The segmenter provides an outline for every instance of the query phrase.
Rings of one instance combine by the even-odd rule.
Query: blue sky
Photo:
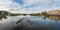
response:
[[[1,9],[5,9],[3,8],[8,9],[6,8],[13,9],[19,9],[17,11],[23,12],[24,11],[31,13],[42,12],[43,11],[47,11],[56,10],[56,9],[60,10],[60,0],[0,0],[0,4],[2,4],[2,6],[0,6]],[[4,4],[5,4],[7,3],[7,5],[5,7]],[[5,3],[2,3],[3,2]],[[9,3],[8,4],[8,2],[9,2]]]

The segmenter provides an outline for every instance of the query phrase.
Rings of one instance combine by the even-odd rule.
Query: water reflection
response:
[[[7,17],[5,16],[1,17],[0,16],[0,20],[5,19],[7,19]]]
[[[51,20],[51,19],[44,19],[44,18],[50,18],[45,16],[45,17],[38,17],[38,16],[24,17],[24,18],[22,18],[20,16],[10,16],[10,17],[8,17],[7,19],[1,22],[1,24],[4,24],[0,26],[0,29],[4,29],[5,30],[6,29],[6,30],[9,29],[10,30],[12,28],[13,30],[53,30],[52,28],[54,27],[55,28],[59,24],[57,23],[57,25],[55,25],[56,24],[54,20]],[[18,20],[23,19],[21,21]],[[49,16],[52,17],[52,16]],[[53,26],[52,26],[53,23]],[[29,18],[27,19],[27,18]],[[18,23],[16,24],[16,23]],[[4,27],[2,28],[2,27]],[[42,18],[43,18],[43,19]],[[29,19],[29,20],[28,20]],[[5,25],[6,25],[6,26]],[[55,26],[54,25],[55,25]],[[2,27],[1,27],[2,26]],[[59,26],[58,26],[59,27]],[[8,28],[9,27],[9,28]]]
[[[49,30],[51,28],[51,24],[55,22],[51,20],[45,20],[40,17],[36,16],[29,17],[25,17],[21,20],[23,21],[19,21],[21,17],[19,16],[14,16],[12,17],[8,17],[6,20],[2,21],[1,21],[0,25],[1,23],[0,28],[0,30],[3,30],[1,29],[5,30],[9,29],[10,30],[12,28],[14,30],[22,30],[20,29],[25,30],[45,30],[45,29]],[[18,24],[16,24],[17,21]],[[29,18],[29,22],[28,20]],[[27,20],[27,18],[28,18],[28,19]]]
[[[40,17],[35,16],[29,17],[29,22],[27,18],[23,18],[22,21],[18,21],[19,25],[19,26],[12,29],[14,29],[17,30],[15,29],[24,30],[53,30],[51,26],[52,22],[53,23],[55,22],[51,20],[46,20],[48,19],[45,20]],[[21,28],[22,29],[20,29],[20,28]]]
[[[47,17],[48,18],[52,20],[60,20],[60,16],[51,16]],[[45,18],[46,18],[46,17],[45,17]]]

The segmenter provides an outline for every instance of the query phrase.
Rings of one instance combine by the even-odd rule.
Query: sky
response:
[[[59,11],[60,9],[60,0],[0,0],[0,9],[3,10],[15,11],[14,14],[15,12],[22,13],[36,13],[44,11],[49,11],[58,9]]]

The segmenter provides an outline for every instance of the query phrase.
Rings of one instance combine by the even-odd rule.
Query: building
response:
[[[55,10],[51,11],[48,11],[47,14],[50,15],[60,15],[60,10]]]

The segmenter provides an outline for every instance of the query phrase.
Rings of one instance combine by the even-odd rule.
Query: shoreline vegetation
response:
[[[7,11],[0,11],[0,19],[4,18],[8,18],[5,16],[10,16],[8,15],[13,16],[19,16],[17,15],[21,16],[19,15],[27,16],[25,15],[36,16],[42,16],[43,17],[44,15],[44,18],[51,16],[58,16],[59,15],[60,17],[60,10],[54,10],[52,11],[47,11],[49,12],[45,11],[40,13],[30,14],[17,14],[11,13]]]
[[[28,15],[35,16],[42,16],[46,15],[46,11],[44,12],[32,14],[18,14],[12,13],[8,14],[10,13],[7,11],[0,11],[0,16],[6,16],[11,15],[12,16],[24,15]]]

